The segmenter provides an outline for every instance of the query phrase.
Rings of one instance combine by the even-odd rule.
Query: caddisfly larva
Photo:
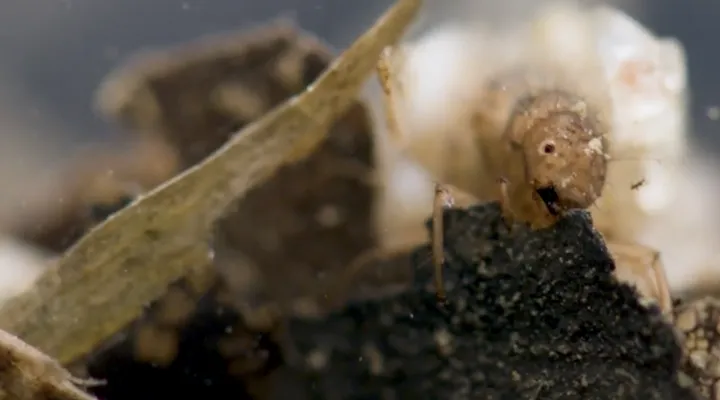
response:
[[[601,196],[606,183],[610,158],[609,137],[613,126],[609,94],[599,78],[601,70],[591,62],[568,65],[530,57],[526,62],[512,62],[497,67],[486,75],[482,85],[460,106],[468,108],[466,128],[462,126],[464,121],[457,121],[458,132],[434,143],[439,148],[425,149],[429,152],[440,153],[442,160],[431,169],[436,181],[435,198],[433,209],[433,256],[438,298],[446,297],[442,282],[442,209],[452,203],[451,193],[457,189],[483,201],[499,201],[507,222],[525,223],[536,229],[550,227],[569,210],[592,208]],[[609,247],[616,261],[633,259],[628,263],[618,263],[618,278],[634,283],[644,295],[658,299],[662,308],[667,311],[671,305],[664,269],[656,252],[643,246],[619,244]],[[392,59],[405,54],[386,48],[378,64],[378,74],[383,90],[389,137],[398,141],[398,148],[408,147],[405,126],[397,115],[397,100],[405,94],[401,83],[394,75],[391,67],[405,60]]]

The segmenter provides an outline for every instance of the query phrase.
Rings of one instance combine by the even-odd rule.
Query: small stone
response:
[[[444,355],[448,355],[453,351],[451,346],[452,342],[452,336],[447,330],[443,329],[436,332],[435,336],[435,340],[438,346],[440,353]]]
[[[690,353],[689,358],[692,364],[697,368],[703,369],[704,370],[707,364],[708,360],[708,354],[707,352],[699,351],[694,351]]]
[[[326,228],[331,228],[336,226],[342,222],[341,217],[340,211],[337,206],[331,205],[324,205],[318,212],[316,218],[320,225]]]
[[[319,349],[315,350],[310,352],[309,353],[306,360],[307,365],[312,369],[316,370],[320,370],[324,368],[327,364],[328,360],[328,356],[326,352]]]
[[[374,344],[366,344],[363,348],[363,353],[366,359],[368,360],[370,373],[374,375],[379,375],[383,372],[384,366],[383,360],[383,356]]]
[[[698,350],[707,351],[709,347],[709,343],[707,339],[700,339],[702,340],[698,340],[696,344],[696,347]]]
[[[676,318],[675,322],[675,326],[683,332],[689,332],[696,328],[697,324],[697,320],[696,315],[694,310],[690,309],[679,314]]]

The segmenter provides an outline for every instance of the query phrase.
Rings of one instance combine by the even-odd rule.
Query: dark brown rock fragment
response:
[[[308,159],[285,167],[268,182],[252,191],[237,203],[236,210],[217,223],[216,248],[221,270],[235,286],[238,299],[252,287],[258,302],[273,301],[289,306],[299,297],[317,297],[320,288],[331,284],[348,264],[362,252],[375,246],[371,215],[373,202],[373,143],[367,112],[359,103],[332,127],[327,141]],[[192,166],[218,148],[233,134],[282,101],[304,89],[322,72],[333,57],[321,42],[296,28],[289,21],[279,21],[251,32],[232,33],[203,38],[176,48],[141,54],[109,77],[99,91],[98,104],[107,116],[142,134],[161,137],[178,150],[183,167]]]

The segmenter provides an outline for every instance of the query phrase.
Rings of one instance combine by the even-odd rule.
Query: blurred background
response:
[[[184,42],[205,34],[250,27],[280,16],[292,17],[302,27],[317,34],[337,49],[344,47],[390,4],[390,0],[239,0],[152,0],[4,0],[0,14],[0,96],[3,139],[9,135],[21,135],[28,140],[55,139],[75,143],[99,139],[117,133],[92,112],[93,91],[106,73],[132,53],[145,48],[155,48]],[[616,0],[615,4],[658,34],[676,36],[684,43],[688,54],[697,137],[719,146],[720,142],[712,139],[713,125],[705,119],[706,108],[720,102],[720,55],[717,51],[716,39],[720,34],[720,3],[696,0]],[[470,16],[469,9],[479,9],[491,2],[480,0],[428,0],[433,17]],[[525,1],[503,2],[503,9],[526,8]]]
[[[3,0],[0,17],[0,181],[3,185],[3,198],[0,202],[0,220],[3,214],[3,204],[17,204],[39,196],[37,183],[54,181],[52,174],[57,166],[88,144],[115,140],[127,134],[103,120],[92,109],[93,96],[98,84],[108,72],[136,51],[182,43],[202,35],[251,27],[279,17],[293,18],[299,26],[320,36],[336,49],[342,49],[392,2],[388,0],[212,0],[102,0]],[[708,109],[720,103],[720,56],[716,49],[716,39],[720,33],[720,3],[695,0],[617,0],[611,3],[628,13],[660,36],[676,36],[684,45],[687,53],[692,94],[692,137],[707,149],[720,150],[720,141],[714,131],[720,128],[708,115]],[[428,0],[427,5],[431,19],[482,16],[486,18],[493,13],[515,14],[539,3],[517,0],[501,2],[482,0]]]

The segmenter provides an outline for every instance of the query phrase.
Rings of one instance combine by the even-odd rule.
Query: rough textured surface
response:
[[[430,287],[429,248],[421,249],[414,255],[418,281],[415,289],[381,301],[356,303],[321,321],[292,321],[287,332],[289,361],[295,369],[287,374],[298,379],[295,386],[286,381],[275,386],[286,391],[274,394],[281,399],[300,399],[299,392],[309,399],[560,399],[694,399],[693,393],[679,384],[677,374],[682,353],[671,327],[663,322],[657,310],[641,307],[632,289],[615,282],[611,275],[613,264],[585,213],[572,214],[550,229],[534,232],[516,226],[511,236],[500,218],[500,208],[493,204],[464,211],[447,212],[446,239],[448,302],[438,306]]]
[[[495,204],[470,210],[447,212],[448,304],[438,307],[432,291],[428,248],[417,250],[412,260],[417,272],[417,287],[398,295],[374,301],[354,303],[323,321],[292,321],[283,338],[291,368],[283,366],[274,336],[248,329],[236,311],[217,305],[212,294],[204,297],[188,324],[180,331],[177,352],[167,366],[138,362],[131,349],[136,338],[116,347],[95,362],[105,370],[93,376],[110,378],[110,386],[97,388],[95,393],[106,399],[153,398],[183,393],[220,399],[265,398],[286,399],[321,398],[334,399],[446,399],[586,398],[593,399],[696,399],[677,376],[681,354],[671,327],[662,322],[657,310],[642,308],[630,287],[617,284],[611,277],[612,264],[584,214],[578,213],[562,221],[556,229],[532,233],[516,228],[515,237],[509,237]],[[136,326],[160,319],[153,313]],[[678,318],[678,327],[687,325],[683,318]]]
[[[697,386],[705,399],[714,400],[720,399],[720,335],[720,300],[713,298],[704,298],[690,303],[678,305],[675,310],[675,324],[682,337],[682,342],[685,352],[682,364],[682,369],[688,379],[692,380],[693,384]]]

